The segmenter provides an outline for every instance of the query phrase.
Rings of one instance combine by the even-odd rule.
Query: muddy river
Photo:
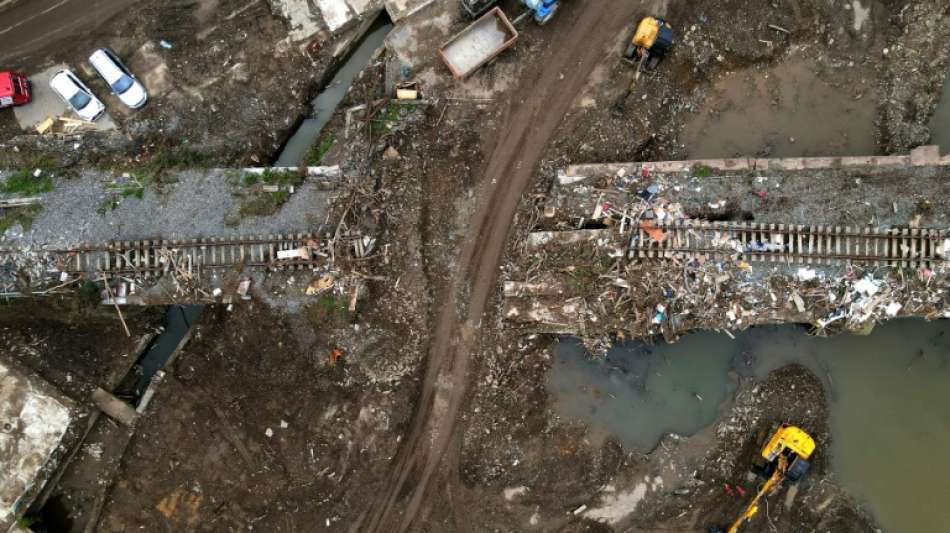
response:
[[[714,84],[708,93],[701,109],[686,125],[683,143],[688,147],[690,158],[715,158],[739,156],[784,157],[865,155],[878,153],[875,141],[876,95],[869,90],[865,94],[855,88],[834,87],[806,60],[793,58],[771,67],[762,72],[742,70],[727,75]]]
[[[950,507],[944,502],[950,491],[950,462],[946,458],[950,437],[950,322],[903,320],[880,326],[869,336],[844,335],[826,339],[810,337],[798,326],[756,328],[737,335],[735,340],[719,333],[696,333],[675,344],[650,346],[636,341],[615,347],[606,358],[590,360],[576,342],[567,339],[556,346],[554,366],[547,385],[560,415],[587,423],[594,435],[614,435],[629,446],[645,451],[654,448],[665,431],[688,435],[716,421],[721,404],[728,404],[739,378],[760,379],[773,370],[793,362],[803,364],[820,376],[830,395],[832,438],[831,463],[843,486],[866,505],[886,531],[925,533],[945,531],[950,519]]]

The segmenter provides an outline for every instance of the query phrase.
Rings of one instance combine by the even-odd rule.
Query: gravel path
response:
[[[3,234],[3,240],[27,246],[69,247],[84,243],[102,243],[112,240],[163,239],[188,239],[300,232],[310,231],[319,227],[326,219],[329,203],[335,193],[312,182],[303,183],[275,215],[267,217],[245,217],[236,225],[226,225],[229,214],[237,214],[242,199],[234,194],[240,190],[228,182],[226,171],[214,170],[208,172],[188,171],[177,174],[179,182],[166,187],[165,193],[160,195],[151,187],[147,187],[143,198],[121,198],[119,206],[111,210],[103,208],[111,194],[106,185],[113,181],[113,176],[88,172],[77,178],[56,180],[56,188],[43,196],[43,210],[35,217],[32,227],[26,231],[17,224]]]

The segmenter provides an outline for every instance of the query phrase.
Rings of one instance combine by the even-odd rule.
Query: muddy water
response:
[[[732,357],[733,346],[727,336],[695,335],[684,339],[681,344],[650,346],[640,343],[627,343],[614,348],[604,359],[592,360],[587,358],[582,345],[573,341],[564,341],[557,346],[554,371],[550,375],[547,388],[558,401],[559,412],[570,418],[587,421],[598,435],[614,434],[628,445],[644,451],[653,449],[664,434],[671,432],[686,435],[696,432],[716,418],[718,407],[735,388],[726,378]],[[708,376],[721,376],[723,379],[708,379]]]
[[[921,533],[943,532],[950,521],[950,507],[944,501],[950,492],[950,372],[950,322],[897,321],[878,328],[868,337],[849,336],[821,339],[805,336],[801,328],[791,326],[759,328],[737,335],[735,341],[716,333],[697,333],[674,345],[651,348],[629,343],[614,350],[606,361],[588,362],[575,342],[564,341],[555,349],[555,363],[548,382],[557,410],[564,416],[586,422],[594,433],[612,433],[627,444],[645,451],[652,448],[663,431],[690,433],[716,420],[715,402],[727,398],[733,387],[729,370],[753,378],[762,378],[770,371],[795,361],[812,369],[824,381],[830,397],[832,438],[831,463],[842,484],[871,510],[886,532]],[[704,393],[702,402],[690,396]]]
[[[164,331],[153,340],[151,344],[143,354],[138,364],[141,370],[135,385],[134,393],[137,398],[143,393],[153,377],[158,371],[163,369],[183,338],[200,317],[205,305],[174,305],[168,307],[165,318]]]
[[[759,156],[782,157],[868,155],[877,153],[875,138],[876,95],[869,92],[856,99],[856,89],[850,86],[838,88],[833,87],[807,63],[802,60],[791,59],[761,72],[737,71],[720,80],[710,89],[702,106],[687,124],[681,142],[685,144],[690,158],[717,158],[739,156]]]
[[[943,87],[942,95],[930,124],[932,135],[931,142],[940,146],[942,155],[950,154],[950,78],[948,78]]]
[[[298,166],[305,163],[311,148],[317,141],[323,128],[332,117],[358,74],[365,68],[376,50],[382,45],[386,36],[392,28],[392,24],[384,17],[380,17],[370,29],[358,46],[347,59],[324,90],[312,101],[312,110],[313,116],[304,120],[286,144],[273,166]]]

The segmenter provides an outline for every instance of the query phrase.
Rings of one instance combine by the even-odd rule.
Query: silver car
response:
[[[143,86],[118,58],[115,54],[105,48],[100,48],[90,56],[89,61],[97,72],[109,86],[114,94],[128,107],[134,109],[140,108],[147,102],[147,94]]]
[[[52,90],[78,115],[82,118],[89,121],[95,121],[104,114],[105,106],[79,78],[70,70],[66,69],[58,72],[52,77],[49,84]]]

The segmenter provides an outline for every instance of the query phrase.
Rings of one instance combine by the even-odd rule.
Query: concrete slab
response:
[[[274,0],[273,5],[288,21],[290,26],[289,41],[296,43],[310,40],[324,29],[322,18],[310,0]]]
[[[913,150],[910,155],[830,157],[787,158],[765,159],[706,159],[675,161],[571,165],[559,174],[559,184],[566,185],[582,182],[588,178],[608,176],[621,172],[625,175],[632,175],[638,173],[642,167],[652,171],[673,173],[688,172],[697,167],[708,167],[716,170],[729,171],[764,170],[816,170],[838,168],[881,167],[917,167],[950,165],[950,157],[941,157],[937,146],[922,146]]]
[[[145,88],[151,98],[163,96],[174,88],[170,71],[155,42],[149,41],[140,47],[132,56],[129,63],[129,67],[136,75]]]
[[[434,0],[385,0],[386,9],[393,21],[397,22],[428,6],[434,2]]]
[[[57,64],[41,72],[27,76],[31,81],[33,92],[33,99],[31,103],[14,108],[14,115],[21,128],[35,134],[35,127],[48,118],[56,119],[68,112],[66,104],[49,88],[49,81],[56,72],[68,67],[63,64]]]
[[[343,27],[355,16],[348,5],[345,0],[316,0],[317,5],[329,30],[334,32]]]
[[[364,17],[384,9],[384,4],[383,0],[347,0],[350,8],[360,17]]]
[[[71,402],[43,380],[0,360],[0,531],[8,531],[24,511],[43,483],[49,471],[47,467],[61,443],[72,420]]]

